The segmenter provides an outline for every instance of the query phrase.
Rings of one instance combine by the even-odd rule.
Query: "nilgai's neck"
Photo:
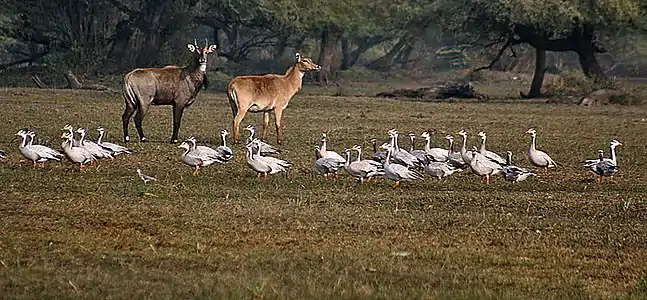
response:
[[[285,78],[288,83],[290,83],[290,87],[292,88],[293,94],[300,90],[302,86],[302,79],[304,75],[304,73],[302,72],[294,65],[286,71]]]

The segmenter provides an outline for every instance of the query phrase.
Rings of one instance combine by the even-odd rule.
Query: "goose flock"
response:
[[[513,165],[513,153],[507,150],[504,157],[486,148],[487,135],[483,131],[476,133],[481,140],[480,147],[473,146],[471,150],[467,150],[468,133],[463,129],[456,133],[463,138],[459,152],[454,150],[454,137],[446,134],[447,148],[431,147],[432,133],[425,131],[420,135],[424,140],[424,148],[415,149],[416,134],[412,133],[407,134],[410,144],[409,151],[399,147],[399,132],[393,128],[387,132],[389,140],[378,147],[377,138],[370,139],[373,152],[369,159],[363,159],[361,146],[357,145],[344,149],[342,155],[330,149],[330,143],[326,132],[322,133],[320,144],[314,145],[314,157],[313,168],[326,179],[337,178],[342,169],[360,184],[382,176],[394,182],[393,188],[399,188],[402,182],[424,180],[424,173],[437,180],[441,180],[456,173],[468,171],[478,176],[481,183],[490,184],[493,177],[500,174],[505,181],[519,182],[538,175],[530,169]],[[32,168],[45,167],[45,163],[50,160],[61,161],[65,156],[71,162],[79,165],[79,171],[84,172],[87,165],[92,166],[102,159],[111,159],[124,154],[131,154],[132,150],[117,144],[105,141],[105,128],[97,127],[98,137],[96,142],[86,139],[87,129],[80,127],[75,130],[68,124],[62,128],[61,145],[62,153],[47,146],[35,144],[36,132],[26,129],[20,129],[15,135],[23,138],[18,148],[23,157],[33,163]],[[288,171],[293,164],[277,157],[282,151],[278,148],[256,138],[254,126],[250,125],[245,128],[249,133],[245,146],[245,164],[260,177],[266,178],[270,175]],[[227,145],[228,130],[222,130],[220,133],[221,145],[214,148],[204,145],[198,145],[195,137],[189,137],[178,146],[182,151],[180,158],[183,163],[193,168],[193,175],[198,176],[200,169],[211,165],[227,163],[233,159],[234,153]],[[596,183],[603,183],[603,177],[610,177],[617,173],[618,169],[617,157],[615,149],[623,144],[613,139],[609,144],[611,157],[605,158],[603,149],[597,151],[599,157],[582,161],[581,165],[596,175]],[[533,127],[525,132],[531,137],[527,155],[531,164],[547,173],[549,169],[562,166],[545,152],[537,149],[537,132]],[[158,181],[154,177],[143,174],[141,170],[137,168],[137,175],[145,183]],[[6,156],[5,152],[0,151],[0,159],[4,160]],[[357,153],[353,160],[353,150]]]

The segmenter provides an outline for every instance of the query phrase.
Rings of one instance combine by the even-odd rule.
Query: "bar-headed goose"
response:
[[[463,159],[463,158],[460,152],[455,152],[454,149],[454,140],[453,136],[449,135],[446,135],[445,139],[446,138],[448,142],[448,156],[447,163],[452,166],[456,168],[460,168],[462,169],[466,167],[467,165]]]
[[[371,159],[380,163],[384,163],[383,162],[385,159],[387,154],[386,151],[378,151],[377,146],[377,141],[375,138],[371,138],[370,141],[370,142],[372,145],[373,152],[371,158]]]
[[[425,150],[416,150],[415,147],[415,134],[413,133],[409,133],[408,135],[410,142],[410,148],[409,153],[414,156],[424,165],[425,165],[430,161],[433,159]]]
[[[495,175],[501,172],[502,166],[492,161],[488,158],[474,150],[472,159],[470,161],[470,166],[474,174],[481,176],[480,181],[481,184],[485,178],[485,183],[489,185],[491,176]]]
[[[114,157],[111,150],[104,148],[90,140],[86,140],[86,132],[85,128],[79,128],[75,131],[80,135],[79,139],[80,147],[83,147],[95,157],[98,158],[105,158],[114,159]]]
[[[407,168],[406,166],[399,164],[394,163],[390,163],[390,158],[392,154],[393,155],[395,148],[389,144],[384,144],[383,146],[387,152],[387,157],[384,162],[383,166],[386,177],[390,179],[395,181],[393,188],[399,187],[401,181],[406,181],[423,180],[422,176],[416,172]]]
[[[262,156],[259,144],[261,140],[255,139],[252,142],[246,145],[247,150],[246,157],[246,162],[249,167],[257,173],[257,178],[262,176],[266,178],[268,174],[275,174],[281,172],[286,172],[291,165],[289,162],[273,157],[269,156]],[[258,150],[255,154],[253,151],[254,148]]]
[[[85,170],[85,164],[94,164],[97,160],[88,150],[83,147],[78,146],[74,146],[74,139],[72,135],[68,132],[62,134],[61,138],[65,140],[63,144],[63,150],[68,159],[74,163],[79,164],[79,170],[83,173]]]
[[[384,175],[383,165],[378,162],[371,160],[361,160],[361,146],[355,145],[351,148],[359,153],[356,161],[351,161],[351,149],[345,149],[346,157],[346,161],[344,167],[347,172],[352,176],[358,179],[361,184],[365,180],[369,180],[375,176]]]
[[[540,150],[536,150],[536,130],[533,128],[531,128],[526,131],[526,134],[531,134],[531,144],[527,154],[531,163],[535,166],[544,168],[545,173],[547,174],[548,168],[552,168],[560,165],[554,161],[548,154]]]
[[[215,151],[218,152],[219,156],[220,156],[222,161],[226,162],[231,160],[233,157],[233,153],[232,149],[227,146],[226,142],[226,138],[228,134],[229,134],[227,130],[223,129],[220,133],[221,139],[221,145],[215,148]]]
[[[178,147],[185,150],[181,155],[181,158],[184,163],[194,168],[193,176],[198,176],[199,169],[213,164],[217,162],[221,162],[220,158],[216,155],[209,151],[205,152],[198,149],[194,139],[190,138],[181,143]]]
[[[425,145],[424,150],[433,160],[434,161],[440,162],[444,162],[448,160],[448,150],[446,149],[438,148],[440,147],[431,148],[431,136],[428,132],[424,131],[421,135],[425,140]]]
[[[253,147],[260,147],[260,151],[262,155],[273,155],[281,153],[281,150],[276,147],[269,144],[263,141],[259,140],[259,142],[251,145],[253,145]],[[250,144],[255,138],[255,129],[253,125],[249,125],[244,129],[247,130],[250,134],[247,140],[247,144]],[[254,148],[252,149],[254,153],[258,152],[258,149]]]
[[[603,181],[603,177],[613,176],[618,170],[617,158],[615,148],[623,144],[616,140],[612,140],[610,143],[611,158],[606,158],[602,157],[601,151],[599,151],[599,160],[596,164],[591,164],[588,166],[591,171],[597,175],[596,182],[601,184]]]
[[[462,136],[462,146],[460,152],[462,158],[465,163],[469,165],[471,162],[472,157],[474,156],[474,152],[472,151],[468,151],[466,147],[467,147],[466,142],[467,144],[467,132],[464,130],[460,130],[457,134]]]
[[[447,161],[443,162],[438,162],[432,161],[427,164],[424,169],[429,174],[433,177],[437,178],[439,181],[443,178],[463,170],[450,165]]]
[[[536,176],[531,170],[513,165],[512,157],[513,155],[511,151],[506,151],[507,159],[507,165],[502,167],[501,172],[506,180],[514,182],[519,182],[525,180],[529,177]]]
[[[392,152],[390,156],[396,164],[400,164],[407,167],[424,167],[423,163],[418,160],[418,158],[398,146],[398,133],[395,129],[391,129],[388,133],[391,139],[390,146]]]
[[[320,149],[318,145],[315,146],[314,161],[314,169],[319,172],[323,174],[325,179],[328,179],[331,175],[335,176],[338,170],[342,168],[344,164],[335,159],[328,157],[322,157],[320,153]]]
[[[37,164],[44,168],[45,161],[52,160],[60,161],[60,158],[64,155],[59,152],[48,147],[41,145],[34,145],[32,144],[35,137],[35,133],[25,130],[20,130],[14,135],[22,137],[21,145],[20,143],[19,149],[22,155],[27,159],[33,162],[32,168],[36,168]]]
[[[496,153],[487,150],[485,144],[486,146],[486,141],[487,137],[485,133],[485,132],[482,131],[477,134],[481,137],[482,142],[479,151],[479,153],[491,160],[500,165],[504,165],[508,163],[505,159]]]
[[[125,147],[114,143],[102,141],[105,135],[105,129],[102,127],[98,127],[97,130],[99,134],[96,144],[102,147],[102,148],[109,149],[113,154],[115,156],[123,154],[131,154],[132,152],[133,151]]]
[[[330,150],[328,150],[327,143],[327,135],[326,133],[322,133],[321,143],[320,152],[321,156],[334,159],[343,163],[345,162],[345,159],[341,155],[334,151]]]

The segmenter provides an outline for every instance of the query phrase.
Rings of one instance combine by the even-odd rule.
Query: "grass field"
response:
[[[584,109],[576,106],[521,103],[427,103],[357,97],[330,97],[308,87],[294,98],[284,115],[284,158],[295,164],[289,173],[261,180],[245,165],[242,145],[234,145],[234,161],[204,169],[198,178],[191,177],[192,169],[180,162],[180,149],[167,143],[171,132],[170,107],[154,107],[143,123],[150,143],[129,143],[136,153],[105,162],[83,174],[68,161],[47,163],[46,169],[32,169],[30,163],[22,163],[14,133],[25,126],[36,131],[40,142],[60,149],[60,128],[67,123],[88,128],[93,140],[99,125],[106,127],[108,141],[120,142],[123,101],[120,94],[82,91],[19,89],[0,89],[0,148],[9,154],[0,168],[0,298],[181,299],[202,298],[337,299],[341,298],[446,299],[498,298],[564,298],[568,299],[615,298],[644,299],[647,295],[647,158],[647,106],[609,106]],[[518,184],[509,184],[497,176],[489,187],[478,183],[478,177],[466,171],[438,183],[428,177],[423,182],[405,183],[402,190],[392,190],[386,178],[359,186],[345,174],[338,181],[324,181],[312,168],[313,147],[327,130],[332,148],[338,152],[357,143],[367,148],[370,137],[386,140],[386,130],[396,128],[403,133],[435,129],[438,144],[444,135],[464,128],[471,134],[470,145],[477,143],[476,132],[487,131],[490,150],[515,152],[517,165],[529,166],[525,154],[530,138],[523,133],[533,125],[538,130],[538,146],[565,166]],[[218,131],[230,127],[231,115],[224,93],[203,93],[185,115],[179,136],[195,135],[201,144],[219,144]],[[597,148],[608,152],[608,142],[614,138],[625,144],[618,148],[620,171],[614,179],[597,186],[593,175],[577,165],[580,160],[595,157]],[[144,186],[135,175],[137,167],[160,180]],[[243,123],[260,125],[261,116],[250,114]],[[274,143],[273,126],[267,141]]]

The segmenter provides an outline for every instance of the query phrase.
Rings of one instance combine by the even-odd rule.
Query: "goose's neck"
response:
[[[449,146],[448,144],[448,155],[450,155],[454,152],[453,145],[453,140],[449,139],[448,142]]]
[[[361,149],[357,149],[358,155],[356,161],[361,161],[362,151]]]
[[[508,165],[512,165],[512,156],[509,152],[507,155],[507,160],[506,160]]]
[[[462,138],[462,142],[461,153],[464,154],[467,152],[466,147],[467,136],[465,135],[463,135]]]
[[[20,147],[21,149],[27,146],[27,135],[22,135],[22,141]]]
[[[99,136],[97,140],[97,144],[101,144],[102,143],[102,139],[105,133],[106,132],[100,131],[99,134]]]
[[[415,138],[412,136],[410,136],[410,152],[413,152],[415,148]]]
[[[396,135],[394,135],[394,142],[395,150],[398,151],[400,150],[398,143],[398,136]]]
[[[531,144],[530,149],[532,150],[536,150],[536,135],[534,134],[532,134],[531,139]]]
[[[430,137],[426,137],[425,140],[425,151],[428,152],[430,151]]]
[[[616,155],[615,150],[615,146],[611,146],[610,149],[611,155],[611,159],[613,163],[613,164],[617,165]]]
[[[221,134],[221,143],[223,147],[226,147],[226,136],[225,134]]]
[[[387,152],[386,157],[383,163],[384,166],[386,167],[389,163],[393,149],[394,148],[390,148],[385,152]]]
[[[327,143],[326,139],[322,139],[322,143],[321,150],[319,150],[323,153],[325,153],[327,150]]]
[[[377,142],[375,141],[373,142],[372,143],[373,153],[377,153],[377,144],[376,146]]]
[[[347,151],[345,152],[346,158],[345,166],[348,167],[350,164],[351,156],[350,151]]]
[[[486,141],[486,137],[482,137],[482,143],[480,147],[480,152],[485,152],[486,150],[486,145],[485,147]]]

